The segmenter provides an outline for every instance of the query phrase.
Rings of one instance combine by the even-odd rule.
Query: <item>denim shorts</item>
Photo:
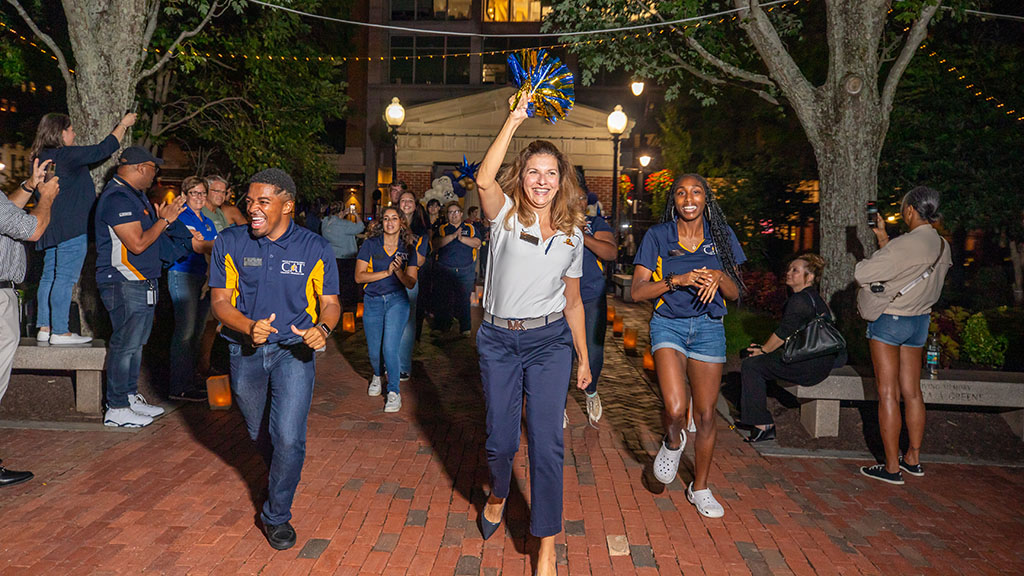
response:
[[[924,347],[928,336],[930,321],[930,314],[925,314],[914,316],[900,316],[888,314],[884,314],[876,320],[867,325],[866,335],[869,340],[875,340],[893,346]]]
[[[713,317],[706,315],[683,318],[668,318],[655,312],[650,322],[650,336],[652,353],[662,348],[669,348],[679,351],[687,357],[704,362],[721,364],[726,362],[726,343],[724,326],[722,317]]]

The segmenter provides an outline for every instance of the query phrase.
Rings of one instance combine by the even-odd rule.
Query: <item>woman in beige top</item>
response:
[[[881,215],[877,215],[875,231],[880,249],[869,258],[856,264],[855,277],[862,290],[874,283],[884,283],[887,293],[899,291],[912,282],[935,263],[934,271],[901,296],[892,301],[879,318],[869,322],[867,332],[879,399],[879,426],[885,453],[885,463],[859,469],[863,475],[892,484],[904,484],[901,470],[915,476],[924,476],[920,455],[925,423],[925,411],[920,384],[923,350],[928,336],[931,308],[939,298],[945,277],[951,265],[948,245],[931,225],[939,219],[939,192],[925,187],[916,187],[903,198],[900,214],[910,231],[890,242]],[[904,403],[909,440],[909,446],[905,455],[899,455],[899,438],[901,429],[900,398]]]

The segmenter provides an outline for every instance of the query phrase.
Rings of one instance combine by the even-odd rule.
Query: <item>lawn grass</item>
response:
[[[751,342],[763,343],[778,324],[778,320],[767,314],[748,308],[736,306],[731,306],[724,320],[727,345],[727,355],[735,355],[742,349],[746,348]]]

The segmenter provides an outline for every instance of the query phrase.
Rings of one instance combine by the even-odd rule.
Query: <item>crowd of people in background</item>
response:
[[[304,459],[306,426],[315,373],[315,351],[324,347],[344,310],[361,305],[370,366],[367,394],[384,397],[383,412],[400,412],[402,385],[413,377],[413,349],[428,325],[438,340],[457,341],[473,334],[472,302],[484,309],[476,338],[485,403],[490,493],[478,519],[484,540],[495,532],[503,519],[526,397],[532,511],[529,531],[540,540],[538,574],[554,573],[554,536],[561,531],[565,406],[574,361],[590,425],[600,422],[603,410],[598,388],[607,326],[606,266],[618,259],[621,245],[570,159],[549,141],[530,142],[501,170],[511,139],[527,117],[524,98],[512,110],[481,164],[476,179],[480,203],[423,201],[402,182],[394,182],[367,223],[355,205],[317,201],[307,207],[300,222],[296,184],[286,172],[270,168],[250,177],[239,210],[227,179],[217,174],[186,177],[174,198],[152,200],[147,194],[164,161],[142,147],[125,147],[97,200],[89,166],[114,156],[137,117],[127,113],[101,143],[79,146],[68,116],[48,113],[41,121],[32,151],[32,176],[0,204],[0,400],[5,392],[17,343],[19,304],[12,291],[24,279],[26,264],[17,242],[34,241],[44,261],[36,298],[36,341],[53,346],[87,344],[92,338],[71,331],[70,303],[87,254],[89,215],[95,231],[96,283],[112,329],[108,344],[104,425],[145,427],[165,412],[138,392],[143,349],[152,333],[162,278],[174,308],[167,396],[178,401],[205,402],[204,369],[215,331],[224,344],[238,406],[269,470],[267,499],[260,513],[268,541],[277,550],[295,545],[290,510]],[[747,257],[704,177],[685,173],[674,180],[661,222],[647,230],[635,252],[631,298],[653,303],[649,337],[663,400],[663,440],[653,463],[654,478],[668,485],[675,481],[689,430],[695,449],[693,476],[684,493],[702,516],[719,519],[726,512],[709,487],[716,439],[715,411],[726,360],[725,315],[746,290],[740,270]],[[938,192],[917,187],[904,197],[901,213],[911,232],[890,242],[880,215],[874,227],[880,250],[857,265],[856,274],[880,399],[879,420],[886,462],[860,469],[866,477],[902,485],[902,472],[923,476],[920,454],[925,418],[920,388],[921,359],[930,313],[951,263],[948,246],[931,225],[938,220]],[[834,320],[817,286],[827,263],[817,254],[800,254],[790,262],[784,281],[791,292],[776,330],[761,344],[750,343],[742,363],[741,419],[753,443],[775,439],[774,423],[765,406],[768,381],[813,386],[846,361],[845,349],[794,363],[781,354],[784,344],[816,319]],[[905,406],[910,450],[899,453],[900,399]],[[23,482],[33,475],[0,467],[0,486]],[[34,196],[32,212],[22,210]]]

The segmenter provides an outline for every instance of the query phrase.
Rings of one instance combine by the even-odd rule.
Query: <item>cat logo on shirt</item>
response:
[[[716,254],[716,252],[715,248],[713,244],[705,244],[703,247],[703,252],[707,255],[712,255],[712,256]]]
[[[306,262],[282,260],[281,265],[281,274],[297,275],[302,276],[305,263]]]

